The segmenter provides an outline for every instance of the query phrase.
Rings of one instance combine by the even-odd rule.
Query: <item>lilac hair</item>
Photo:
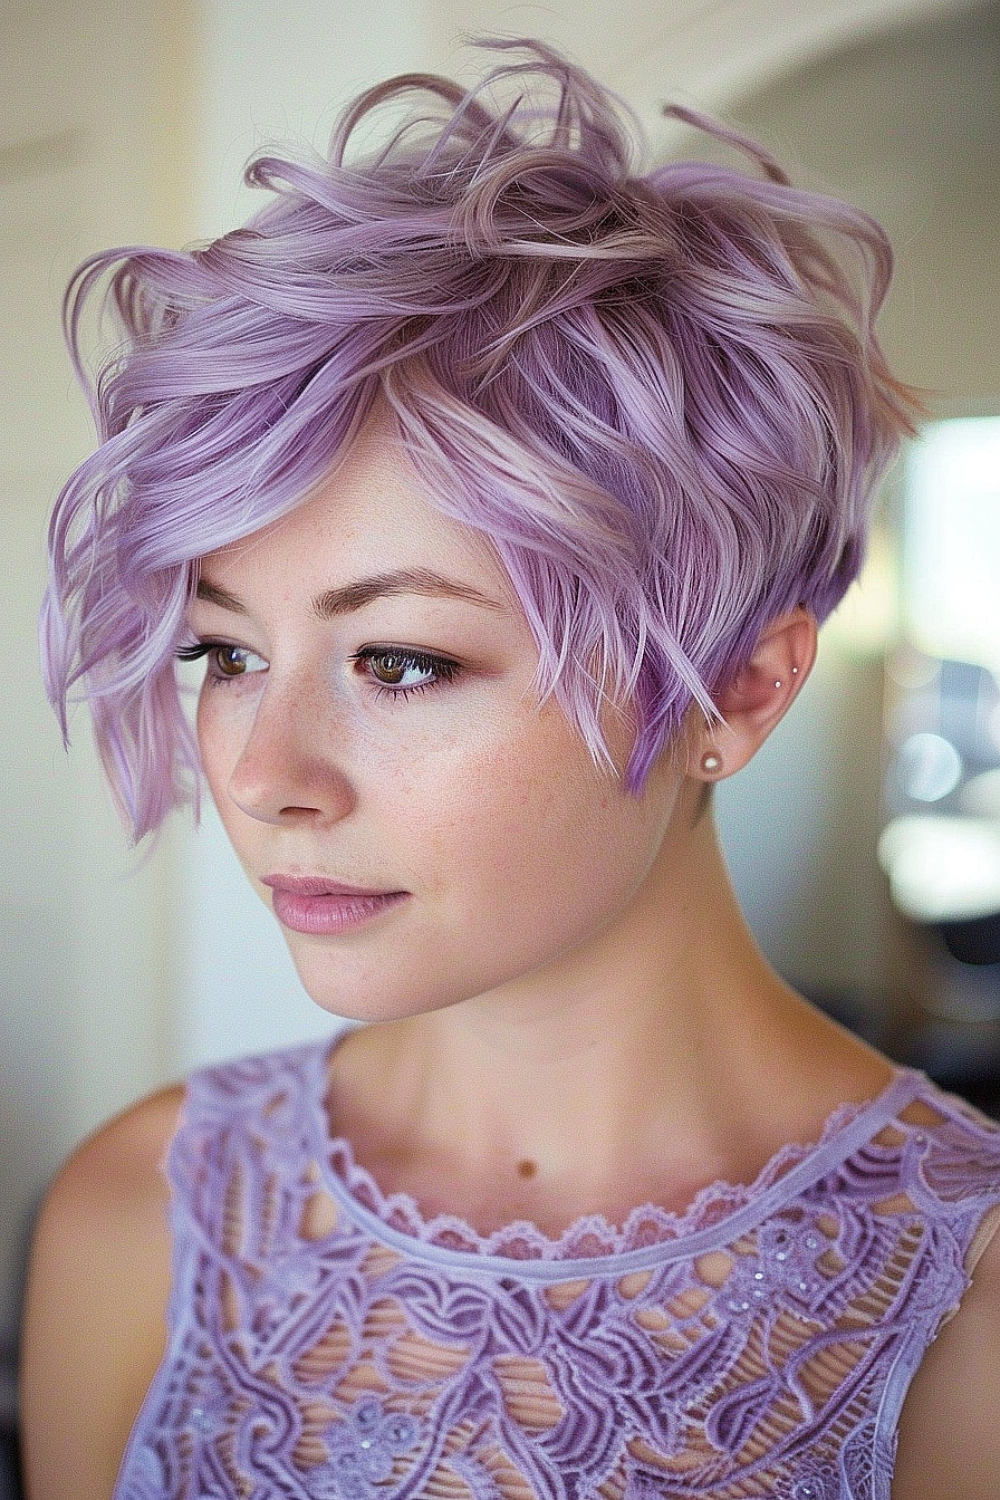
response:
[[[889,375],[872,327],[891,275],[891,253],[882,229],[857,209],[793,188],[780,168],[751,142],[689,111],[672,111],[749,154],[752,173],[687,160],[636,173],[628,114],[584,73],[540,43],[491,43],[529,56],[500,64],[469,92],[438,76],[404,75],[363,93],[341,116],[327,159],[260,155],[246,179],[272,196],[246,226],[185,253],[138,247],[97,254],[79,268],[66,295],[65,324],[77,374],[90,391],[101,444],[62,489],[51,524],[51,580],[42,615],[47,688],[66,728],[66,695],[77,685],[89,697],[108,778],[138,838],[156,827],[197,778],[198,752],[181,705],[173,661],[201,556],[257,530],[300,503],[344,452],[377,402],[388,408],[437,505],[491,540],[514,585],[539,648],[537,689],[554,694],[599,763],[611,764],[598,724],[602,697],[631,702],[638,728],[624,783],[635,794],[693,702],[711,719],[713,691],[745,661],[765,625],[801,603],[823,619],[859,571],[873,490],[912,421],[910,394]],[[83,364],[80,310],[97,300],[120,340],[91,388]],[[351,157],[357,126],[386,104],[394,123],[382,150]]]

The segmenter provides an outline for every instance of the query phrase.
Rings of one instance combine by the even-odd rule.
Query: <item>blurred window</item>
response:
[[[903,608],[906,633],[913,645],[933,658],[964,661],[1000,671],[1000,416],[946,420],[928,424],[909,451],[905,475],[904,512]]]
[[[967,962],[992,965],[1000,961],[1000,417],[947,420],[928,425],[908,453],[903,497],[902,644],[888,661],[886,812],[889,818],[878,849],[897,906],[913,920],[954,928],[955,954]]]

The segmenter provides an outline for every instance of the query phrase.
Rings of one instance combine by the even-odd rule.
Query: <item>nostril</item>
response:
[[[312,677],[271,674],[260,692],[229,699],[223,694],[214,694],[198,725],[202,759],[214,797],[245,817],[265,823],[338,820],[355,803],[354,783],[345,759],[343,734],[335,732],[318,697]]]
[[[228,800],[246,816],[264,823],[291,823],[336,821],[345,815],[355,801],[351,783],[340,768],[328,760],[297,754],[286,746],[281,755],[264,760],[258,755],[244,755],[232,771],[227,788]]]

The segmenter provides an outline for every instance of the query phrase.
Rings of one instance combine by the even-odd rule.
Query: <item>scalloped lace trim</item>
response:
[[[774,1154],[751,1184],[733,1184],[721,1178],[700,1190],[685,1211],[670,1211],[649,1203],[633,1209],[620,1229],[601,1214],[581,1216],[554,1239],[529,1220],[517,1220],[485,1236],[461,1217],[444,1213],[426,1219],[415,1198],[404,1192],[384,1193],[370,1172],[355,1161],[351,1142],[342,1136],[329,1140],[328,1159],[332,1172],[349,1197],[392,1229],[427,1245],[494,1258],[556,1261],[620,1255],[656,1244],[674,1242],[721,1224],[813,1154],[817,1154],[865,1112],[875,1109],[909,1070],[898,1068],[884,1090],[873,1099],[841,1105],[830,1114],[817,1141],[809,1144],[787,1144]]]

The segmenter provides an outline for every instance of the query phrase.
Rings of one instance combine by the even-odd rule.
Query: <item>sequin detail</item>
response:
[[[838,1500],[839,1485],[836,1477],[830,1469],[823,1473],[816,1473],[810,1477],[798,1480],[793,1486],[790,1492],[790,1500]]]
[[[381,1402],[371,1397],[359,1402],[344,1421],[331,1425],[325,1436],[330,1457],[326,1463],[310,1471],[307,1480],[310,1496],[320,1500],[374,1500],[381,1496],[387,1499],[395,1493],[395,1487],[386,1483],[391,1480],[396,1459],[411,1450],[418,1441],[419,1424],[410,1414],[386,1412]]]

